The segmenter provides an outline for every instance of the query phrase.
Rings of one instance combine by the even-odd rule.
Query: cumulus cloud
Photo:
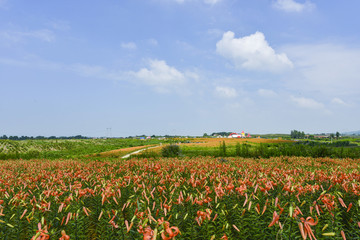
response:
[[[133,42],[128,42],[126,43],[121,43],[121,47],[125,49],[131,50],[135,50],[137,47],[137,45]]]
[[[272,90],[266,89],[260,89],[257,91],[258,95],[260,95],[262,97],[274,97],[278,95]]]
[[[293,63],[289,59],[286,54],[282,53],[278,54],[267,42],[263,33],[257,32],[251,35],[240,38],[235,38],[235,34],[229,30],[228,32],[224,33],[222,39],[216,43],[216,49],[217,53],[224,57],[233,61],[236,67],[243,68],[250,70],[256,70],[276,72],[284,71],[293,67]]]
[[[287,12],[302,12],[306,10],[311,10],[316,7],[315,6],[312,2],[308,1],[307,1],[304,3],[299,3],[293,0],[277,0],[277,1],[273,3],[273,6],[278,9]]]
[[[325,106],[321,103],[316,101],[316,100],[309,98],[301,97],[297,97],[291,96],[291,100],[296,103],[299,107],[303,108],[317,110],[325,108],[323,107]]]
[[[70,67],[70,70],[82,76],[117,81],[128,81],[142,85],[146,85],[151,87],[155,90],[162,93],[168,93],[174,91],[183,94],[188,94],[187,85],[186,84],[191,80],[195,82],[200,79],[197,73],[190,71],[181,71],[169,65],[163,60],[149,59],[147,62],[147,66],[137,71],[124,71],[106,68],[102,66],[81,64],[75,64]]]
[[[136,72],[129,73],[138,80],[147,85],[152,86],[156,90],[160,92],[169,92],[172,90],[179,90],[187,81],[187,79],[194,78],[195,75],[192,75],[189,71],[188,73],[184,73],[180,71],[174,67],[168,65],[165,61],[161,60],[148,60],[148,68],[143,68]]]
[[[93,78],[109,80],[118,82],[119,81],[127,81],[153,87],[156,91],[163,92],[168,92],[175,91],[184,94],[189,94],[186,83],[190,81],[196,82],[200,79],[199,75],[195,72],[187,70],[185,71],[181,71],[169,65],[163,60],[153,60],[151,59],[147,61],[147,67],[142,68],[138,71],[127,71],[108,68],[105,66],[95,65],[91,65],[80,63],[69,65],[60,64],[43,60],[35,57],[27,59],[19,60],[3,58],[0,57],[0,65],[5,65],[23,67],[40,68],[56,70],[63,70],[75,73],[78,75],[88,78]]]
[[[218,86],[215,88],[215,92],[217,96],[225,98],[235,98],[237,96],[237,92],[234,88],[221,86]]]

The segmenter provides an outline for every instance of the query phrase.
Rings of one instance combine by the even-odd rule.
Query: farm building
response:
[[[228,138],[242,138],[251,137],[249,133],[246,137],[246,135],[244,131],[242,131],[241,134],[236,133],[234,132],[229,135]]]
[[[239,134],[234,132],[235,133],[231,133],[228,137],[229,138],[242,138],[243,136]]]

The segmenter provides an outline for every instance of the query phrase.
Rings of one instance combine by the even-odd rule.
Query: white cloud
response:
[[[199,81],[200,80],[200,76],[196,73],[191,71],[185,71],[184,74],[187,79],[192,79],[196,81]]]
[[[149,60],[148,64],[148,68],[143,68],[136,72],[130,72],[130,76],[131,75],[145,84],[154,87],[156,91],[163,92],[169,92],[174,89],[177,90],[187,82],[187,76],[191,76],[191,75],[183,73],[175,68],[168,65],[165,61],[159,60]]]
[[[213,5],[221,1],[222,0],[205,0],[203,1],[207,4]]]
[[[133,50],[137,49],[137,45],[133,42],[128,42],[126,43],[121,43],[121,47],[125,49],[132,50]]]
[[[315,6],[312,2],[308,1],[307,1],[304,3],[299,3],[293,0],[277,0],[277,1],[273,3],[273,6],[278,9],[287,12],[302,12],[306,10],[311,10],[315,8]]]
[[[228,32],[224,33],[222,39],[216,43],[216,50],[219,54],[228,59],[232,60],[235,66],[251,70],[258,70],[275,72],[279,72],[293,67],[292,62],[288,59],[287,55],[283,53],[277,54],[273,48],[271,48],[265,38],[264,34],[260,32],[241,38],[234,38],[235,34],[229,30]]]
[[[51,21],[50,20],[47,24],[46,22],[46,26],[48,26],[52,28],[57,30],[66,31],[71,29],[69,22],[61,20],[55,20]]]
[[[175,91],[182,94],[189,94],[190,92],[186,83],[191,80],[195,83],[201,78],[196,72],[190,71],[181,71],[169,65],[164,61],[160,60],[148,60],[148,68],[143,68],[136,72],[113,69],[98,65],[89,65],[80,63],[69,65],[59,64],[54,62],[46,61],[36,57],[31,57],[20,60],[4,58],[0,58],[0,65],[4,65],[42,69],[50,70],[62,70],[72,72],[87,78],[93,78],[109,80],[117,82],[120,81],[126,81],[150,86],[159,92],[168,92]]]
[[[258,95],[259,95],[263,97],[274,97],[278,95],[272,90],[266,89],[260,89],[257,91]]]
[[[223,0],[203,0],[203,1],[205,4],[214,5],[217,3],[218,3]],[[186,2],[195,1],[193,0],[176,0],[174,1],[180,4],[182,4]]]
[[[148,39],[147,42],[149,45],[156,46],[158,45],[158,41],[156,39],[152,38],[150,39]]]
[[[158,92],[167,93],[174,91],[183,94],[190,94],[186,84],[190,79],[195,82],[199,79],[199,75],[197,73],[190,71],[186,71],[182,72],[174,67],[168,65],[165,61],[151,59],[147,61],[147,67],[142,68],[138,71],[125,71],[110,69],[101,66],[95,65],[77,64],[73,65],[68,69],[82,76],[115,81],[128,81],[142,85],[146,85],[151,87]],[[1,64],[1,57],[0,62]]]
[[[237,95],[237,91],[233,88],[221,86],[217,86],[215,89],[215,91],[216,95],[224,98],[235,98]]]
[[[38,39],[39,40],[47,42],[51,42],[55,39],[55,35],[54,34],[51,30],[45,29],[40,29],[42,30],[28,31],[7,31],[0,33],[0,37],[1,35],[3,39],[4,38],[13,42],[19,42],[24,40],[28,38]]]
[[[298,97],[291,96],[291,100],[296,103],[299,107],[309,109],[319,110],[320,109],[324,109],[324,105],[322,103],[318,102],[315,100],[310,98]]]
[[[342,99],[336,97],[332,99],[331,102],[332,103],[338,105],[346,106],[349,105],[342,100]]]

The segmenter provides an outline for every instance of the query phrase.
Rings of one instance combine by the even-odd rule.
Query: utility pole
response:
[[[107,134],[107,135],[110,139],[112,136],[112,131],[111,133],[112,129],[111,127],[108,128],[106,128]]]

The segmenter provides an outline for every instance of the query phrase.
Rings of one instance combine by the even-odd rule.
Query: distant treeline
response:
[[[2,135],[4,136],[0,136],[0,139],[7,140],[30,140],[37,139],[35,140],[52,139],[90,139],[89,137],[81,136],[83,135],[69,136],[62,136],[58,137],[54,136],[47,137],[43,136],[35,136],[37,137],[29,136],[12,136]]]
[[[233,132],[215,132],[210,135],[212,136],[228,136]]]
[[[304,139],[306,135],[305,134],[303,131],[292,130],[290,136],[292,137],[290,138],[300,139]]]

